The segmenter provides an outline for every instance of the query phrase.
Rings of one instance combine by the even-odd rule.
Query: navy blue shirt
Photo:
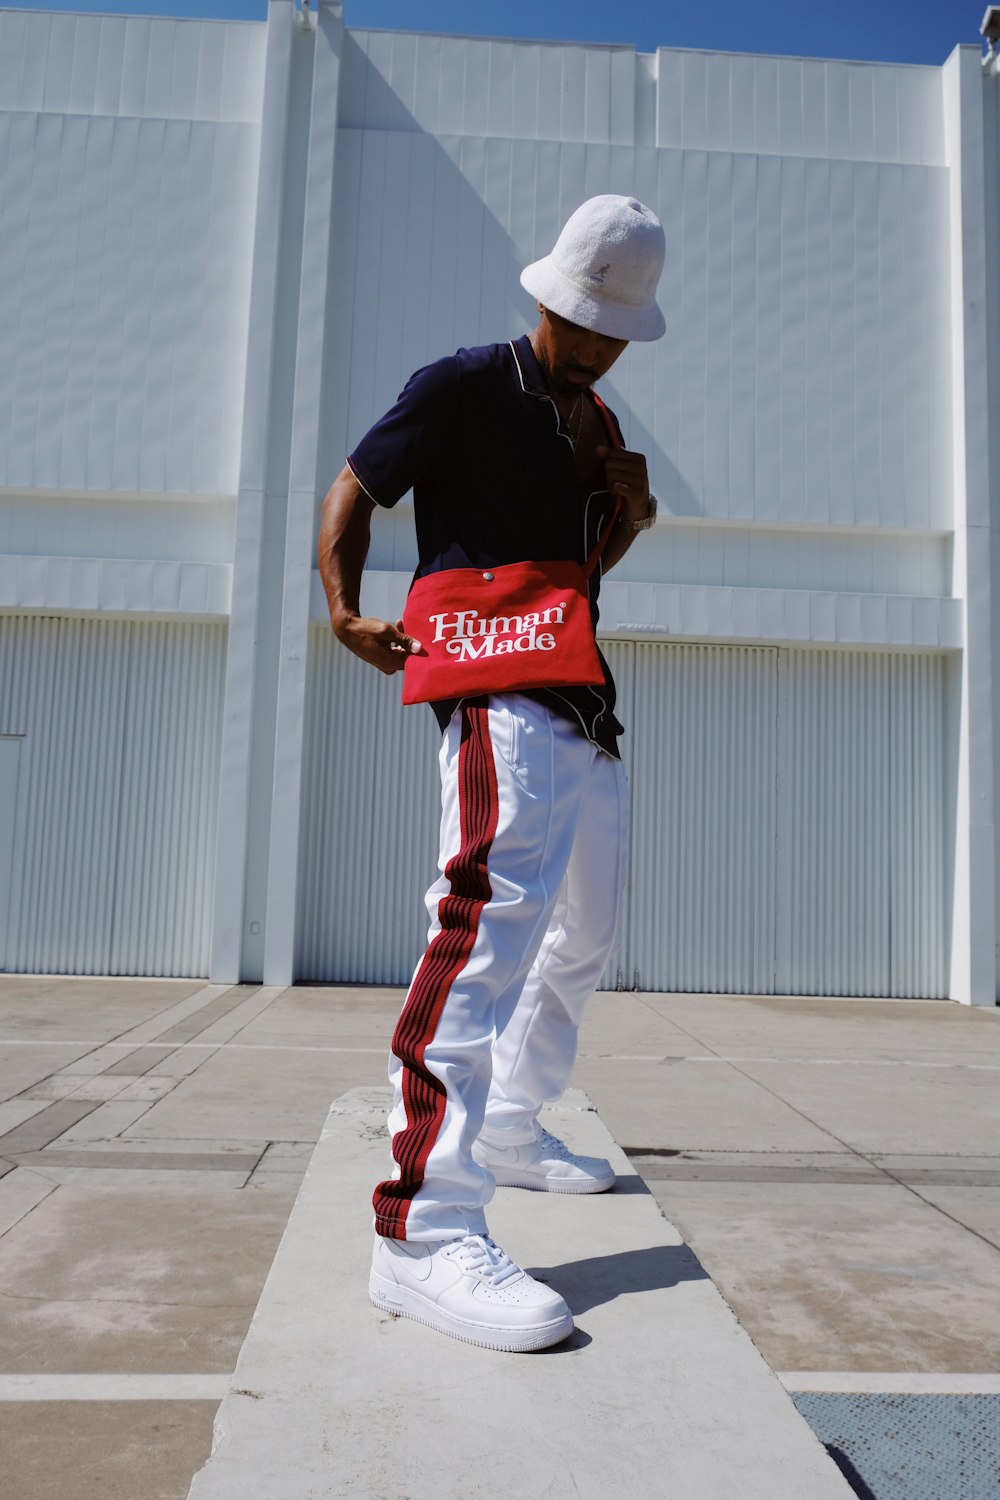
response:
[[[583,563],[612,516],[615,500],[607,490],[585,491],[577,478],[572,445],[561,424],[527,335],[513,342],[461,350],[414,373],[393,407],[370,430],[347,459],[356,478],[373,501],[388,508],[413,488],[419,562],[416,577],[448,568],[484,567],[522,561],[573,560]],[[603,655],[604,686],[533,690],[532,695],[572,721],[599,746],[615,756],[621,727],[614,715],[615,687]],[[590,579],[591,612],[596,628],[600,567]],[[455,700],[432,705],[443,728],[454,709]],[[608,413],[620,438],[617,420]]]

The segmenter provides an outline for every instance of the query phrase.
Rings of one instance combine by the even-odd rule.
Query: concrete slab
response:
[[[138,1045],[162,1040],[163,1036],[175,1026],[204,1011],[238,987],[223,985],[199,984],[184,996],[154,1015],[122,1032],[118,1040]],[[248,991],[248,987],[244,987],[244,995],[236,997],[232,1004],[238,1004]],[[213,1012],[204,1023],[209,1025],[214,1016]]]
[[[101,1107],[98,1103],[92,1101],[66,1098],[61,1100],[46,1103],[43,1108],[10,1129],[0,1139],[0,1152],[8,1156],[13,1154],[40,1150],[51,1141]]]
[[[216,1053],[218,1045],[205,1045],[199,1042],[184,1044],[172,1051],[157,1068],[157,1075],[163,1077],[186,1078],[196,1071]]]
[[[220,1191],[221,1172],[200,1174],[207,1180],[193,1187],[183,1185],[184,1172],[148,1173],[144,1182],[122,1183],[129,1173],[107,1171],[103,1183],[82,1168],[80,1180],[68,1182],[49,1195],[0,1240],[0,1362],[7,1373],[231,1372],[294,1199],[294,1189],[277,1182],[256,1192]],[[13,1176],[0,1180],[0,1203],[6,1186]]]
[[[257,988],[248,986],[234,986],[210,997],[198,1008],[157,1033],[157,1039],[164,1042],[179,1043],[190,1040],[205,1033],[218,1021],[229,1016],[231,1012],[239,1008],[257,993]]]
[[[251,1020],[238,1035],[241,1043],[272,1045],[284,1044],[314,1047],[328,1045],[388,1048],[389,1040],[405,996],[404,988],[384,987],[295,986],[284,991],[257,1017]]]
[[[179,1152],[155,1150],[155,1143],[142,1142],[143,1150],[122,1149],[121,1143],[90,1144],[72,1149],[64,1147],[61,1141],[41,1152],[34,1153],[31,1161],[20,1157],[20,1164],[42,1166],[110,1167],[155,1172],[183,1170],[242,1172],[245,1177],[257,1164],[260,1154],[250,1153]]]
[[[938,1186],[921,1183],[920,1188],[921,1197],[950,1216],[957,1222],[1000,1250],[1000,1196],[995,1187],[988,1188],[969,1186]],[[994,1306],[1000,1291],[1000,1267],[997,1268],[997,1285],[994,1290]],[[1000,1361],[996,1367],[1000,1371]]]
[[[229,1139],[316,1140],[328,1112],[330,1100],[356,1084],[381,1084],[386,1077],[387,1057],[382,1051],[359,1055],[331,1052],[238,1047],[220,1050],[148,1112],[138,1128],[126,1130],[125,1136],[142,1133],[164,1140],[173,1135],[188,1139],[195,1134]]]
[[[262,986],[218,1018],[199,1033],[198,1039],[205,1043],[220,1044],[239,1036],[255,1018],[270,1008],[278,997],[286,992],[280,987],[266,987]]]
[[[21,1036],[57,1040],[63,1037],[89,1039],[93,1047],[155,1017],[205,987],[202,980],[188,980],[22,975],[0,974],[0,1009],[3,1039]]]
[[[970,1147],[978,1154],[1000,1154],[1000,1079],[995,1072],[966,1069],[880,1069],[875,1087],[870,1070],[864,1067],[802,1068],[779,1062],[752,1062],[741,1065],[741,1071],[840,1141],[861,1152],[957,1154]]]
[[[885,1173],[864,1158],[844,1151],[833,1151],[818,1153],[695,1151],[670,1151],[665,1153],[629,1153],[633,1165],[647,1183],[670,1181],[758,1182],[845,1182],[880,1184],[890,1180]]]
[[[149,1101],[110,1101],[100,1105],[89,1114],[61,1134],[59,1143],[76,1144],[91,1141],[106,1141],[115,1139],[122,1131],[142,1118],[150,1107]]]
[[[153,1070],[169,1056],[172,1049],[169,1045],[150,1045],[133,1050],[109,1063],[105,1070],[106,1075],[127,1074],[134,1078]]]
[[[0,1103],[0,1137],[49,1106],[47,1100],[30,1100],[22,1098],[17,1098]]]
[[[60,1076],[75,1074],[79,1079],[96,1076],[112,1070],[121,1071],[126,1067],[128,1059],[136,1056],[142,1049],[131,1044],[113,1041],[104,1044],[87,1053],[62,1069]],[[166,1055],[170,1056],[170,1048],[165,1048]]]
[[[886,1179],[883,1186],[741,1182],[650,1182],[659,1204],[686,1237],[738,1316],[752,1327],[755,1342],[774,1369],[961,1371],[986,1373],[1000,1368],[1000,1323],[986,1310],[996,1307],[1000,1270],[997,1251],[907,1189]]]
[[[128,1082],[126,1086],[117,1097],[123,1102],[136,1101],[157,1101],[171,1093],[178,1085],[177,1078],[155,1074],[150,1074]]]
[[[120,1160],[144,1161],[152,1153],[169,1156],[171,1164],[195,1164],[195,1160],[221,1166],[228,1164],[233,1169],[241,1165],[254,1166],[268,1149],[267,1141],[246,1142],[171,1139],[166,1144],[153,1137],[146,1138],[128,1137],[75,1143],[76,1154],[82,1159],[98,1160],[112,1156]],[[68,1132],[44,1150],[43,1157],[48,1158],[63,1154],[71,1139]]]
[[[63,1099],[89,1084],[94,1085],[94,1098],[108,1098],[125,1085],[121,1081],[115,1081],[109,1090],[102,1081],[88,1076],[85,1084],[81,1084],[80,1076],[73,1074],[57,1074],[44,1078],[25,1090],[22,1097],[34,1100],[44,1100],[53,1101]]]
[[[385,1091],[356,1090],[334,1105],[302,1187],[217,1422],[214,1455],[190,1487],[191,1500],[232,1500],[356,1496],[360,1500],[470,1500],[501,1495],[604,1500],[610,1495],[680,1494],[708,1500],[849,1500],[851,1491],[705,1275],[592,1112],[562,1107],[551,1121],[577,1148],[612,1155],[624,1181],[613,1194],[576,1199],[503,1190],[492,1204],[491,1225],[499,1241],[564,1292],[578,1320],[577,1334],[557,1349],[534,1356],[496,1354],[453,1341],[410,1321],[384,1317],[367,1303],[371,1186],[385,1168]]]
[[[0,1043],[0,1100],[7,1100],[37,1086],[66,1066],[82,1056],[90,1049],[84,1041],[78,1044],[30,1042],[19,1043]]]
[[[247,1186],[250,1173],[245,1170],[207,1169],[172,1169],[137,1167],[127,1163],[60,1165],[44,1153],[28,1158],[18,1158],[21,1165],[30,1165],[31,1170],[55,1185],[77,1184],[94,1193],[106,1188],[117,1190],[127,1187],[143,1190],[152,1188],[165,1197],[183,1191],[239,1191]]]
[[[722,1064],[708,1068],[681,1060],[674,1063],[603,1060],[584,1055],[578,1059],[573,1078],[591,1096],[614,1139],[629,1149],[650,1146],[711,1150],[764,1149],[810,1152],[843,1148],[841,1143],[797,1110],[736,1069]]]
[[[913,1055],[948,1047],[968,1053],[1000,1055],[1000,1029],[992,1012],[945,1001],[848,1000],[841,998],[765,996],[663,995],[643,995],[643,1002],[714,1051],[735,1055],[766,1055],[769,1048],[787,1048],[793,1038],[795,1047],[833,1057],[855,1050],[876,1058],[883,1049]]]
[[[193,1466],[208,1454],[217,1402],[175,1400],[162,1402],[6,1402],[0,1405],[0,1449],[3,1453],[3,1479],[5,1494],[12,1500],[101,1500],[184,1500]]]
[[[710,1050],[673,1019],[647,1003],[643,995],[627,992],[598,992],[587,1007],[585,1031],[581,1035],[581,1052],[589,1056],[640,1056],[651,1059],[657,1055],[682,1056],[712,1056]]]
[[[54,1190],[55,1185],[45,1178],[25,1168],[15,1166],[13,1170],[6,1172],[0,1180],[0,1238],[8,1233]]]

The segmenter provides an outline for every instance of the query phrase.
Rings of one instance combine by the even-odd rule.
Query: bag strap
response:
[[[622,506],[622,498],[618,496],[608,524],[605,530],[598,538],[582,569],[583,576],[588,579],[592,575],[605,548],[616,523]],[[610,413],[601,398],[591,390],[590,394],[605,424],[610,440],[610,445],[616,449],[624,446]]]

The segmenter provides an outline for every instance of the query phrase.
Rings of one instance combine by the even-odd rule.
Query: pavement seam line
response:
[[[114,1372],[96,1373],[87,1372],[74,1374],[16,1374],[0,1375],[0,1403],[66,1401],[129,1401],[196,1400],[219,1401],[229,1392],[232,1376],[213,1372],[176,1372],[167,1374]]]
[[[766,1084],[752,1078],[737,1066],[736,1071],[760,1087],[791,1109],[807,1122],[841,1144],[848,1151],[878,1172],[883,1173],[887,1179],[893,1181],[928,1207],[944,1216],[994,1250],[1000,1252],[1000,1246],[979,1231],[964,1223],[955,1216],[930,1200],[887,1168],[874,1161],[870,1155],[851,1146],[831,1130],[821,1126],[802,1110],[786,1101]]]
[[[1000,1374],[938,1372],[808,1371],[776,1371],[777,1377],[789,1391],[797,1393],[835,1394],[964,1395],[1000,1394]]]

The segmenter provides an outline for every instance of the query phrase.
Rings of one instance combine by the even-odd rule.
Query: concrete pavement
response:
[[[354,1088],[383,1086],[385,1046],[400,999],[399,991],[299,987],[281,992],[176,981],[5,978],[0,981],[0,1419],[6,1471],[15,1500],[182,1497],[209,1452],[213,1416],[236,1360],[331,1100]],[[857,1380],[870,1372],[934,1381],[1000,1371],[1000,1013],[936,1003],[624,994],[596,996],[584,1027],[576,1078],[774,1370]]]
[[[389,1089],[351,1091],[335,1104],[309,1168],[217,1422],[214,1454],[191,1488],[191,1500],[397,1500],[483,1500],[500,1494],[526,1500],[592,1500],[660,1494],[706,1500],[851,1500],[852,1492],[691,1253],[658,1211],[648,1191],[577,1089],[545,1117],[547,1125],[585,1155],[610,1156],[619,1179],[613,1192],[582,1198],[501,1189],[490,1207],[490,1230],[523,1264],[564,1293],[577,1327],[570,1339],[538,1356],[492,1355],[367,1306],[344,1289],[363,1286],[371,1253],[369,1185],[384,1168]]]

